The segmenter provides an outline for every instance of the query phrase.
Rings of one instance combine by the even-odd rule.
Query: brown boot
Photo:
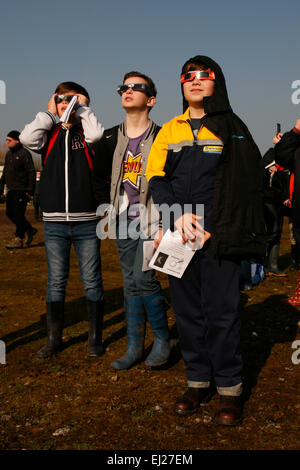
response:
[[[211,397],[210,388],[197,388],[189,387],[182,397],[176,401],[174,408],[175,412],[182,415],[190,415],[197,411],[201,404],[207,403]]]
[[[7,249],[19,249],[23,248],[23,240],[19,237],[14,237],[6,246]]]
[[[220,395],[220,400],[219,409],[216,418],[217,423],[220,424],[230,426],[234,426],[240,423],[242,419],[242,415],[241,396],[232,396]]]

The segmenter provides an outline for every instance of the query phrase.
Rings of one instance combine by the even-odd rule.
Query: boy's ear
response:
[[[149,98],[148,97],[147,105],[150,109],[151,108],[155,105],[156,101],[156,97],[153,96]]]

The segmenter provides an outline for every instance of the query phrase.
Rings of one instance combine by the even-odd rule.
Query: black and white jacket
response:
[[[31,150],[41,154],[43,169],[40,182],[40,202],[44,221],[68,221],[66,222],[92,220],[98,218],[96,214],[97,204],[93,194],[91,179],[93,167],[93,154],[92,147],[102,136],[104,129],[90,108],[86,106],[80,106],[76,112],[77,122],[69,128],[60,123],[56,123],[55,116],[50,112],[39,112],[33,122],[25,126],[20,135],[20,142]]]

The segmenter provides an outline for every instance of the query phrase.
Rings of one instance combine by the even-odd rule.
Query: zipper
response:
[[[65,206],[66,216],[66,220],[69,221],[69,190],[68,171],[68,143],[69,129],[66,130],[65,141]]]
[[[192,204],[192,189],[193,171],[194,163],[196,156],[195,157],[195,152],[194,150],[192,157],[192,163],[189,178],[188,192],[189,196],[189,200]],[[186,120],[189,125],[190,126],[193,137],[193,148],[194,146],[194,149],[197,144],[198,138],[198,134],[202,125],[202,123],[198,131],[197,135],[196,136],[193,130],[192,124],[190,120]]]

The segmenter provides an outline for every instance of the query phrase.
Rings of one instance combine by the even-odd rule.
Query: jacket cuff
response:
[[[53,123],[54,126],[56,123],[56,117],[54,115],[51,111],[46,111],[46,114],[52,119]]]
[[[292,130],[295,134],[300,135],[300,130],[298,130],[295,126]]]

